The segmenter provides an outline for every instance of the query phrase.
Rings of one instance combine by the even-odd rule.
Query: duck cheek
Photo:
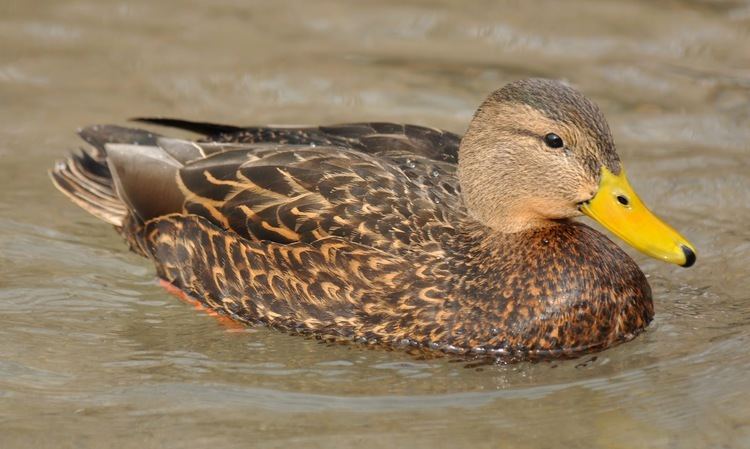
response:
[[[580,213],[577,208],[576,204],[566,199],[553,200],[549,199],[545,200],[539,200],[535,202],[533,210],[541,217],[551,220],[556,220],[574,217],[580,215]]]

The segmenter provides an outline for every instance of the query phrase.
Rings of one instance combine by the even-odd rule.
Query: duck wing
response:
[[[355,243],[394,253],[400,253],[417,247],[421,250],[453,235],[453,226],[465,212],[457,191],[454,165],[399,152],[385,159],[341,147],[316,147],[288,145],[261,145],[200,143],[207,156],[187,163],[177,170],[176,183],[184,198],[182,212],[205,217],[215,225],[232,231],[250,240],[282,243],[313,242],[330,236],[345,238]]]
[[[53,174],[72,185],[88,186],[75,173],[88,174],[78,161],[83,158],[97,171],[102,189],[106,190],[108,201],[116,205],[119,215],[126,209],[141,222],[172,214],[188,214],[202,216],[219,228],[230,230],[249,240],[287,244],[297,242],[309,243],[329,236],[345,238],[355,243],[390,252],[401,253],[416,249],[423,251],[440,246],[441,239],[449,239],[453,234],[453,223],[459,222],[466,212],[459,196],[454,164],[396,150],[380,156],[342,147],[281,144],[251,144],[227,142],[194,142],[169,138],[144,131],[110,126],[96,126],[82,130],[81,135],[95,147],[94,151],[60,164]],[[89,212],[97,212],[98,196],[85,197]],[[121,226],[123,219],[119,218],[112,223]]]
[[[265,143],[343,147],[371,154],[382,155],[394,152],[404,152],[443,162],[457,163],[461,136],[448,131],[415,125],[381,122],[340,124],[328,126],[260,126],[244,127],[166,118],[138,118],[134,121],[181,129],[204,135],[206,141],[244,143],[252,144]]]

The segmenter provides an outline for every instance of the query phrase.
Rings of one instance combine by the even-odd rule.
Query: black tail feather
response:
[[[97,159],[93,157],[85,150],[81,150],[79,154],[73,154],[72,156],[84,170],[100,178],[111,179],[111,173],[104,159]]]
[[[219,124],[203,122],[198,122],[178,119],[151,117],[139,117],[137,118],[132,118],[131,121],[156,125],[186,130],[207,136],[213,136],[221,134],[236,133],[242,131],[243,128],[230,125]]]
[[[94,147],[97,151],[94,157],[104,158],[106,154],[105,145],[115,143],[153,146],[157,144],[157,139],[162,136],[145,130],[133,128],[128,128],[115,125],[92,125],[79,130],[78,133],[82,139]]]

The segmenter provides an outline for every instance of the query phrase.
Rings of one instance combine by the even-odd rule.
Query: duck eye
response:
[[[544,140],[547,146],[551,148],[560,148],[564,146],[563,140],[558,135],[553,133],[550,133],[544,136]]]

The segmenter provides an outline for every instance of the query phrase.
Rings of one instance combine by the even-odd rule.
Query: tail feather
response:
[[[103,159],[97,159],[93,157],[87,152],[82,150],[79,154],[74,154],[73,156],[81,167],[84,169],[84,173],[88,173],[88,176],[94,176],[101,180],[111,178],[111,174],[108,166]]]
[[[222,134],[230,134],[240,132],[244,128],[228,125],[203,122],[198,122],[178,119],[146,117],[138,117],[130,120],[137,122],[174,128],[193,132],[207,136],[214,136]]]
[[[104,170],[108,170],[105,163],[99,161],[85,150],[81,155],[74,155],[63,161],[58,162],[50,172],[51,178],[55,186],[73,202],[99,219],[116,226],[121,227],[128,212],[126,206],[117,196],[114,189],[111,177],[102,176]]]
[[[160,135],[143,130],[112,125],[96,125],[81,129],[78,133],[91,147],[62,161],[58,162],[50,172],[50,177],[57,188],[76,204],[98,218],[120,228],[130,211],[119,195],[107,159],[107,145],[120,144],[143,146],[156,146]]]
[[[112,143],[153,146],[156,145],[157,139],[163,136],[147,131],[141,129],[129,128],[113,125],[93,125],[79,130],[78,133],[82,139],[94,147],[96,151],[93,155],[95,159],[103,159],[106,154],[105,146]]]

